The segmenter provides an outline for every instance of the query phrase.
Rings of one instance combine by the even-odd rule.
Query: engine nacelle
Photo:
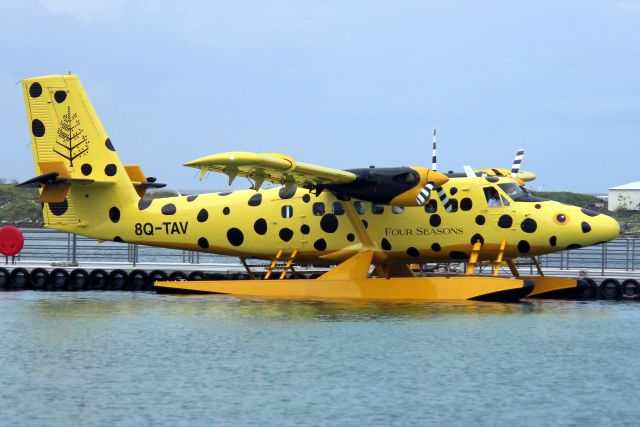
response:
[[[325,187],[339,196],[347,196],[366,201],[394,206],[403,206],[407,207],[424,205],[430,198],[425,198],[421,204],[417,202],[418,196],[428,183],[433,183],[433,187],[436,188],[447,182],[449,178],[443,174],[427,168],[415,166],[411,167],[348,169],[348,171],[357,175],[357,180],[346,184],[325,185]]]

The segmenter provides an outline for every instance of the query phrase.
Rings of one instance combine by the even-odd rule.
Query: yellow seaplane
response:
[[[284,154],[237,152],[208,155],[185,164],[199,170],[201,178],[211,171],[228,175],[230,184],[238,177],[248,178],[252,185],[248,190],[172,197],[150,200],[142,197],[147,189],[162,186],[152,178],[147,178],[139,165],[124,165],[94,109],[77,75],[54,75],[27,79],[22,82],[37,176],[20,185],[38,187],[46,226],[96,239],[215,253],[271,261],[264,278],[273,279],[276,264],[286,264],[276,280],[212,280],[154,283],[157,292],[186,292],[298,298],[352,298],[398,300],[439,300],[462,299],[512,301],[527,296],[542,296],[577,288],[576,280],[542,276],[520,276],[513,260],[587,246],[614,239],[620,231],[617,221],[605,215],[533,196],[523,185],[536,176],[518,169],[523,155],[519,152],[511,169],[466,170],[462,174],[437,172],[435,142],[431,169],[421,166],[340,170],[299,162]],[[466,274],[416,275],[410,264],[460,262],[467,264]],[[331,267],[317,279],[300,279],[294,273],[296,264],[324,264]],[[274,188],[263,189],[264,182],[280,185]],[[488,266],[489,273],[477,274],[481,266]],[[513,274],[499,274],[505,264]]]

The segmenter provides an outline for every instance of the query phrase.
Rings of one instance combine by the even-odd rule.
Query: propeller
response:
[[[524,149],[519,149],[515,155],[511,170],[511,176],[516,178],[520,170],[524,154]]]
[[[422,205],[429,200],[431,191],[435,190],[446,212],[450,212],[453,210],[453,206],[451,202],[448,198],[442,186],[436,187],[434,181],[428,181],[427,183],[417,196],[416,201],[418,205]],[[432,150],[432,166],[430,170],[437,171],[437,133],[435,127],[433,131]]]

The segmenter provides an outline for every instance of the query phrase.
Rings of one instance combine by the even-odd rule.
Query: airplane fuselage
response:
[[[110,208],[97,202],[80,212],[79,222],[87,224],[81,229],[73,228],[76,232],[99,239],[201,251],[244,257],[273,258],[280,248],[286,253],[298,250],[298,262],[321,263],[337,263],[364,249],[374,249],[377,262],[436,262],[463,261],[468,259],[474,242],[482,242],[479,260],[496,259],[502,240],[506,241],[505,258],[538,255],[590,245],[613,238],[619,231],[617,222],[608,216],[558,202],[526,197],[521,201],[511,199],[505,191],[517,184],[510,178],[483,177],[469,178],[452,178],[444,187],[454,207],[454,212],[446,212],[435,197],[424,207],[398,207],[354,200],[339,200],[327,190],[317,196],[301,188],[287,190],[283,187],[257,191],[247,190],[163,198]],[[490,207],[486,195],[489,188],[495,190],[500,196],[500,205]],[[74,199],[82,198],[82,187],[73,189]],[[52,223],[50,227],[64,229],[64,225]]]

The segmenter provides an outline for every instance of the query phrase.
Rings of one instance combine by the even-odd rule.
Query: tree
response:
[[[88,149],[88,141],[87,136],[83,133],[83,129],[79,128],[80,122],[77,118],[77,113],[72,113],[69,105],[66,112],[58,126],[56,143],[61,147],[61,152],[54,148],[54,152],[69,161],[69,166],[73,169],[73,161],[77,158],[87,153]]]

